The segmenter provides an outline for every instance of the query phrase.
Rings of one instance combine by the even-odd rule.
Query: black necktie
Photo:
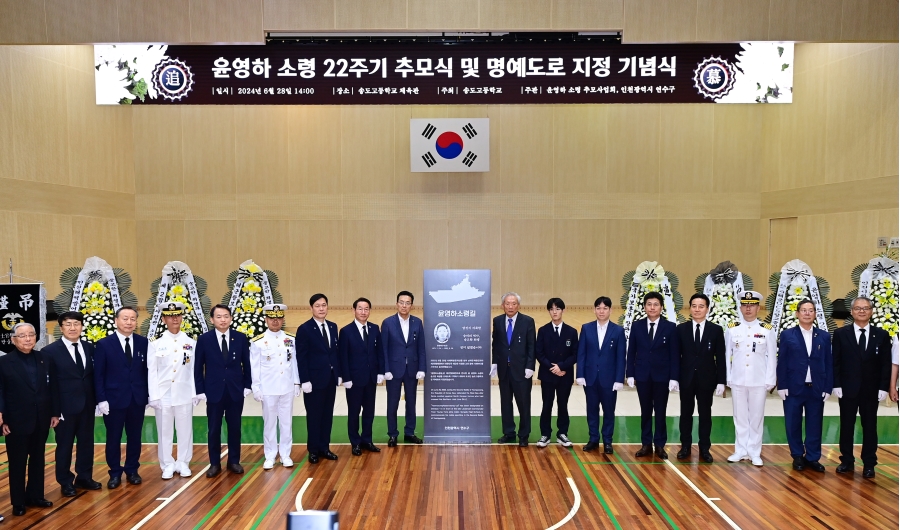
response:
[[[364,342],[367,344],[368,344],[368,338],[367,327],[365,324],[362,328],[362,333]]]
[[[132,359],[132,350],[130,344],[130,337],[127,337],[123,340],[125,340],[125,351],[127,363],[130,366]]]
[[[860,351],[861,353],[865,353],[866,349],[866,344],[865,329],[860,329],[859,345]]]
[[[229,356],[229,351],[227,343],[225,336],[225,334],[223,334],[221,340],[221,349],[223,356],[224,360],[227,364]]]
[[[557,336],[560,336],[560,326],[554,326]]]
[[[694,340],[695,338],[695,345],[699,348],[701,340],[701,335],[700,324],[698,323],[697,322],[695,334]]]
[[[79,374],[83,376],[85,368],[81,355],[79,351],[78,343],[71,343],[74,349],[75,355],[75,360],[79,370]]]
[[[655,323],[650,323],[649,337],[651,342],[654,340],[654,329]]]
[[[323,338],[328,346],[330,347],[330,345],[324,323],[320,324],[321,331]]]

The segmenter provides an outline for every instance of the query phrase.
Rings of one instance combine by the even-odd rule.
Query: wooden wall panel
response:
[[[712,262],[711,249],[713,245],[712,234],[712,221],[704,220],[669,220],[660,222],[659,253],[658,261],[667,270],[677,275],[679,279],[679,292],[683,295],[686,308],[690,295],[695,292],[693,286],[694,280],[700,273],[709,271],[717,262]]]
[[[843,0],[842,5],[841,32],[841,41],[856,41],[879,40],[896,42],[898,38],[898,2],[891,0]]]
[[[624,7],[625,30],[623,36],[623,43],[694,41],[697,34],[697,0],[673,0],[661,3],[654,0],[625,0]]]
[[[234,150],[236,190],[242,194],[250,192],[270,194],[276,196],[287,193],[290,188],[289,159],[290,140],[289,115],[287,108],[280,106],[235,106],[234,111],[235,146]]]
[[[8,268],[9,260],[12,259],[16,268],[19,261],[18,246],[18,240],[19,234],[17,214],[13,212],[5,211],[0,210],[0,265],[6,265]]]
[[[268,31],[281,30],[313,30],[326,31],[335,29],[335,12],[333,0],[305,0],[301,2],[294,0],[263,0],[263,10],[264,16],[263,21],[264,29]]]
[[[697,0],[696,40],[703,42],[762,41],[768,40],[769,14],[770,0]]]
[[[406,0],[381,0],[378,4],[377,9],[373,9],[373,5],[365,0],[334,0],[335,22],[336,26],[343,29],[377,29],[404,28],[408,27],[406,10],[407,4]]]
[[[196,265],[188,262],[187,248],[188,244],[186,238],[184,221],[144,221],[138,220],[135,224],[135,234],[139,243],[138,252],[137,269],[129,271],[134,281],[132,290],[137,296],[139,305],[145,304],[149,296],[157,294],[150,292],[150,285],[153,280],[160,277],[162,269],[169,261],[182,261],[186,263],[195,271]],[[213,278],[205,278],[209,282]],[[194,244],[193,239],[190,244]]]
[[[898,191],[898,180],[896,176],[865,179],[865,180],[789,189],[763,193],[761,197],[761,217],[770,218],[852,211],[863,211],[869,209],[883,209],[890,208],[897,204]]]
[[[498,116],[503,123],[503,134],[499,149],[501,156],[499,161],[501,175],[502,191],[520,193],[549,193],[553,191],[552,170],[554,141],[553,116],[553,108],[549,106],[528,105],[530,106],[501,106],[492,108],[492,116]],[[492,169],[495,162],[492,156]]]
[[[898,87],[898,75],[894,75],[894,70],[900,62],[898,55],[900,48],[896,45],[885,45],[882,66],[884,82],[881,95],[883,112],[881,116],[880,137],[878,143],[882,150],[878,156],[880,164],[877,168],[877,175],[893,175],[898,173],[900,141],[898,134],[898,120],[900,100],[900,87]]]
[[[44,0],[44,10],[47,32],[52,42],[77,43],[112,42],[119,42],[119,23],[117,17],[117,10],[110,0]]]
[[[396,221],[396,223],[396,265],[397,269],[395,287],[397,292],[404,289],[415,293],[420,291],[423,286],[423,271],[427,269],[449,269],[449,231],[448,220]],[[396,292],[391,300],[382,301],[381,304],[386,305],[396,300]]]
[[[140,0],[116,0],[120,41],[125,42],[156,42],[179,43],[191,42],[191,29],[190,0],[159,0],[151,2],[147,2]]]
[[[490,269],[492,275],[491,300],[492,304],[499,304],[499,298],[502,294],[501,287],[503,280],[501,265],[502,261],[501,252],[501,242],[502,232],[501,221],[497,219],[489,220],[473,220],[451,219],[448,224],[448,268],[455,269]]]
[[[0,187],[3,191],[0,195],[0,210],[13,211],[28,213],[42,213],[68,215],[84,215],[117,219],[133,216],[135,207],[135,195],[98,190],[12,179],[0,179]]]
[[[769,12],[769,23],[768,40],[816,41],[833,42],[839,41],[841,37],[841,17],[836,14],[842,11],[842,0],[795,0],[790,2],[770,1]]]
[[[236,192],[235,171],[235,152],[234,109],[230,106],[186,106],[183,110],[183,130],[184,190],[184,194],[203,193],[232,194]]]
[[[44,5],[44,0],[0,0],[0,42],[5,43],[34,44],[48,42]]]
[[[184,193],[183,146],[182,108],[175,106],[148,107],[133,108],[134,184],[136,194],[158,194],[162,193],[179,194]]]
[[[502,291],[516,291],[522,298],[522,305],[544,305],[547,299],[553,296],[553,275],[555,259],[545,259],[546,256],[555,256],[554,221],[544,220],[502,220],[501,225],[502,240],[500,240],[501,254],[501,281],[500,286]]]
[[[237,232],[237,221],[184,221],[184,238],[186,249],[186,261],[193,273],[202,277],[207,280],[208,284],[207,294],[214,303],[218,303],[226,291],[226,278],[229,273],[237,268],[245,258],[239,255],[237,251],[238,247],[236,242]]]
[[[98,256],[104,259],[114,267],[122,267],[118,262],[120,245],[127,245],[131,241],[120,239],[119,234],[119,221],[93,217],[76,216],[71,218],[71,232],[72,262],[70,266],[76,266],[81,267],[86,259],[92,256]]]
[[[618,306],[620,298],[624,291],[621,282],[623,275],[629,271],[633,271],[642,261],[658,261],[660,253],[660,228],[662,223],[657,220],[617,220],[609,220],[606,225],[607,233],[607,248],[615,251],[607,253],[607,270],[606,285],[608,290],[607,294],[612,300],[614,305]]]
[[[343,249],[341,221],[290,221],[289,226],[291,257],[291,270],[290,274],[291,286],[291,304],[302,307],[309,307],[308,300],[311,295],[318,292],[326,294],[333,305],[339,305],[345,302],[343,283],[344,268],[346,261]]]
[[[608,276],[608,256],[610,248],[607,244],[607,221],[592,219],[590,220],[554,220],[553,225],[553,252],[540,252],[534,259],[553,262],[553,287],[551,296],[561,297],[569,306],[580,305],[591,305],[598,296],[610,293],[610,287],[607,282]]]
[[[288,164],[290,180],[289,190],[294,193],[339,194],[341,190],[342,138],[341,115],[341,107],[333,106],[292,106],[288,108],[289,130],[289,153]]]
[[[14,132],[15,126],[13,110],[11,82],[12,78],[11,69],[11,60],[12,48],[0,46],[0,178],[15,178],[15,161]]]
[[[263,0],[190,0],[190,29],[192,41],[212,43],[220,42],[243,43],[264,43],[265,35],[263,29]]]
[[[712,192],[731,192],[760,193],[760,177],[763,139],[762,138],[763,110],[754,105],[714,105],[714,137],[712,147],[712,166],[714,170],[712,178]],[[703,159],[709,161],[709,153]]]
[[[693,277],[681,277],[682,281],[688,281],[688,286],[692,286],[696,276],[711,269],[719,263],[727,260],[733,262],[739,270],[750,275],[754,282],[754,290],[762,293],[767,281],[767,275],[764,268],[760,267],[761,254],[765,254],[765,249],[761,251],[759,245],[760,237],[760,221],[755,219],[748,220],[716,220],[711,222],[711,232],[710,259],[709,264],[705,269],[701,268]]]
[[[393,141],[394,137],[394,121],[391,106],[347,106],[341,108],[341,136],[340,140],[341,156],[341,189],[343,193],[376,193],[393,189],[394,159]]]
[[[527,0],[516,2],[509,2],[505,0],[479,0],[479,24],[481,28],[490,28],[498,30],[509,30],[531,28],[545,28],[549,29],[552,9],[552,0]]]
[[[63,215],[17,213],[18,244],[18,259],[14,266],[15,274],[45,282],[49,298],[55,297],[60,291],[58,279],[61,271],[73,264],[72,233],[72,217]]]
[[[462,0],[454,2],[448,2],[441,0],[417,0],[412,2],[407,2],[408,28],[417,29],[449,30],[456,29],[474,29],[479,28],[479,0]]]
[[[395,221],[369,221],[364,223],[344,221],[342,225],[344,266],[343,267],[343,289],[344,295],[342,305],[349,304],[359,296],[364,296],[372,301],[373,305],[389,305],[396,299],[397,263],[397,234]]]
[[[795,216],[790,218],[772,219],[769,222],[768,239],[768,269],[765,275],[766,282],[771,273],[779,271],[785,263],[793,259],[804,259],[798,253],[798,220]]]
[[[237,261],[233,266],[233,271],[245,260],[251,259],[260,266],[276,273],[279,280],[278,290],[286,301],[291,298],[291,251],[290,224],[286,222],[254,221],[237,221],[236,234],[237,239],[236,250]]]
[[[614,30],[624,28],[624,0],[553,0],[552,5],[552,24],[554,30],[566,29],[581,30],[588,28]]]
[[[609,105],[607,109],[608,122],[607,130],[615,132],[607,137],[607,191],[612,192],[643,193],[657,193],[659,189],[660,155],[660,105]]]
[[[553,107],[553,177],[552,181],[554,193],[604,193],[607,189],[607,107],[600,105],[566,105]]]
[[[119,267],[123,268],[131,275],[133,282],[137,279],[137,246],[138,240],[136,228],[136,221],[129,219],[121,219],[117,221],[117,229],[119,242],[118,249],[118,255],[115,259],[114,267]],[[132,292],[136,292],[137,285],[133,284]],[[139,296],[139,302],[143,303],[140,298]]]
[[[715,134],[714,125],[715,105],[660,105],[660,129],[659,192],[664,193],[706,193],[713,188],[713,164],[709,164],[710,147],[714,142]]]

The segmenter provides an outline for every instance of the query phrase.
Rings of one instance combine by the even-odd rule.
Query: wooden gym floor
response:
[[[764,468],[724,462],[733,446],[713,445],[714,464],[699,464],[696,445],[690,461],[633,458],[637,445],[618,444],[614,455],[567,450],[554,444],[548,448],[505,446],[381,446],[382,453],[353,457],[347,445],[332,446],[340,460],[308,464],[304,447],[294,445],[295,467],[263,471],[262,445],[245,445],[241,457],[246,474],[205,478],[207,446],[195,445],[192,477],[161,480],[155,444],[143,445],[140,486],[124,483],[116,490],[106,490],[107,472],[102,444],[96,444],[94,478],[104,484],[102,491],[81,491],[76,498],[62,498],[54,477],[54,445],[48,443],[45,490],[54,507],[46,509],[29,508],[25,517],[12,517],[8,494],[7,465],[0,463],[0,512],[7,518],[0,528],[135,528],[158,529],[241,528],[284,529],[286,513],[293,510],[298,491],[305,487],[301,500],[304,509],[338,510],[341,528],[477,529],[614,528],[758,528],[785,529],[898,528],[898,449],[895,445],[879,447],[875,480],[862,479],[860,462],[853,477],[835,475],[838,455],[836,446],[824,447],[825,474],[792,471],[786,445],[763,446]],[[667,447],[674,460],[675,446]]]

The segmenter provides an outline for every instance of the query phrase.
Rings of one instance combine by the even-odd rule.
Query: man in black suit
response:
[[[874,467],[877,463],[876,452],[878,441],[876,428],[878,403],[888,395],[891,373],[891,340],[888,333],[870,322],[874,303],[866,297],[858,297],[850,304],[854,324],[836,329],[832,344],[834,384],[833,394],[839,398],[840,412],[840,435],[839,440],[842,463],[836,469],[837,473],[852,473],[854,465],[853,444],[857,410],[861,419],[863,440],[861,456],[864,468],[863,477],[875,478]]]
[[[378,326],[367,322],[370,312],[371,302],[365,298],[358,298],[353,304],[355,320],[340,330],[339,339],[339,347],[340,371],[344,378],[343,385],[345,387],[348,410],[348,434],[351,444],[351,451],[354,456],[360,456],[363,450],[376,453],[381,451],[372,442],[372,429],[375,412],[376,385],[384,382],[384,357],[380,332]],[[362,415],[362,431],[360,434],[360,411]]]
[[[57,426],[59,418],[59,405],[54,398],[52,389],[55,384],[55,374],[53,368],[40,351],[34,349],[37,337],[34,327],[26,322],[14,325],[12,339],[15,349],[5,356],[0,357],[0,419],[6,443],[9,466],[9,481],[10,495],[14,515],[21,516],[26,513],[26,506],[46,508],[51,507],[53,503],[44,498],[44,481],[45,447],[50,428]],[[28,479],[26,487],[26,468]]]
[[[680,356],[680,377],[679,384],[681,400],[680,423],[681,448],[676,455],[678,459],[689,458],[691,449],[694,405],[696,399],[699,421],[699,438],[698,442],[701,461],[708,463],[714,462],[710,452],[711,443],[710,438],[712,423],[711,411],[714,394],[719,396],[723,394],[727,376],[726,367],[724,331],[722,327],[706,320],[710,303],[709,299],[705,294],[697,293],[690,297],[690,308],[691,320],[676,327]]]
[[[53,390],[60,405],[60,420],[55,429],[56,448],[55,457],[56,480],[60,484],[62,495],[66,497],[75,497],[77,488],[97,491],[103,486],[92,478],[94,447],[94,432],[96,404],[93,375],[93,345],[81,339],[83,316],[81,312],[67,311],[58,316],[58,323],[63,335],[61,339],[50,344],[41,351],[47,361],[53,366],[56,376]],[[71,473],[72,449],[77,438],[75,474]]]
[[[567,436],[570,420],[567,406],[574,380],[574,368],[577,360],[578,344],[578,331],[562,321],[565,304],[561,298],[551,298],[546,304],[552,321],[538,329],[535,351],[536,357],[540,364],[537,377],[541,382],[541,388],[543,405],[540,421],[541,437],[537,443],[538,447],[545,447],[550,443],[552,431],[551,424],[554,396],[557,401],[557,442],[564,447],[570,447],[572,443]]]
[[[519,312],[520,296],[511,291],[503,296],[502,301],[505,314],[493,318],[491,378],[496,374],[499,379],[503,435],[497,442],[502,443],[513,443],[516,439],[516,427],[513,415],[512,403],[515,398],[520,418],[518,437],[520,447],[527,447],[531,428],[530,411],[532,380],[535,364],[535,324],[532,318]]]

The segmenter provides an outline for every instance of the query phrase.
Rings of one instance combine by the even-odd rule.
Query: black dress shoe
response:
[[[515,435],[505,434],[505,435],[498,439],[498,443],[511,443],[516,442],[517,439]]]
[[[663,459],[668,459],[668,455],[664,448],[665,447],[657,446],[655,452],[655,454],[658,458]]]
[[[220,465],[211,465],[207,472],[206,473],[206,477],[209,478],[213,478],[217,476],[221,473],[222,469]]]
[[[396,447],[397,445],[397,437],[393,436],[391,437],[389,437],[388,443],[388,447]]]
[[[680,450],[677,452],[676,457],[680,460],[685,459],[689,457],[691,452],[690,447],[686,447],[682,446]]]
[[[528,439],[526,438],[520,438],[519,441],[518,446],[521,447],[527,447],[528,445]]]
[[[121,482],[121,478],[120,476],[116,476],[110,478],[107,484],[107,488],[110,489],[114,489],[120,486]]]
[[[62,496],[67,497],[74,497],[77,495],[77,491],[73,485],[66,484],[61,486],[61,492]]]
[[[126,479],[128,483],[134,485],[138,485],[142,483],[142,479],[139,474],[137,472],[130,474],[126,475]]]
[[[357,456],[361,456],[362,452],[360,445],[352,445],[351,447],[351,451],[352,455]]]
[[[318,464],[319,462],[319,458],[317,454],[311,453],[309,456],[308,460],[310,464]]]
[[[599,446],[599,442],[594,441],[590,441],[585,445],[583,447],[583,452],[590,452],[598,448]]]
[[[803,471],[805,468],[805,459],[801,457],[795,457],[792,464],[792,468],[797,471]]]
[[[361,448],[369,452],[377,453],[381,452],[381,450],[371,442],[367,442],[369,443],[365,443],[361,444]]]
[[[650,455],[652,452],[652,446],[648,445],[642,445],[641,449],[640,449],[635,453],[635,457],[639,457],[638,458]]]
[[[245,473],[243,468],[240,464],[236,463],[228,463],[226,467],[227,470],[234,474],[241,474]]]
[[[611,443],[604,443],[604,454],[613,454],[613,447]]]
[[[404,438],[404,442],[409,443],[418,444],[422,444],[423,440],[415,435],[405,435]]]
[[[700,459],[702,462],[709,463],[713,463],[714,461],[713,457],[712,456],[709,452],[702,452],[700,455]]]
[[[804,465],[814,471],[824,473],[825,471],[825,466],[818,462],[819,461],[814,462],[810,461],[806,461]]]
[[[851,475],[854,471],[854,467],[853,464],[849,464],[843,463],[839,465],[838,465],[836,469],[836,473],[842,474],[845,473],[851,473]]]
[[[868,479],[873,478],[875,478],[875,472],[874,467],[864,467],[863,473],[863,477]]]
[[[338,460],[338,456],[334,453],[329,450],[327,450],[323,452],[320,452],[320,457],[330,460],[334,461]]]
[[[26,507],[23,505],[13,505],[13,515],[17,516],[21,516],[25,515],[26,511]]]
[[[94,479],[81,479],[75,478],[74,485],[76,488],[88,490],[98,490],[102,489],[101,483],[93,480]]]
[[[44,498],[40,499],[26,501],[26,505],[29,506],[41,508],[48,508],[53,506],[52,502]]]

